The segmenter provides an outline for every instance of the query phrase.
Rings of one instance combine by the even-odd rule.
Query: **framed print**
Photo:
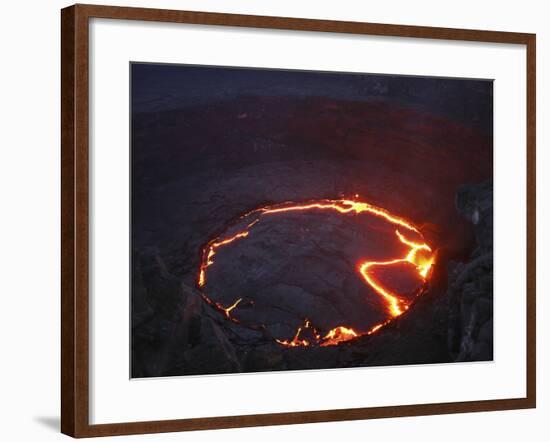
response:
[[[535,215],[535,36],[531,34],[102,6],[75,5],[62,10],[62,432],[75,437],[129,434],[529,408],[536,404]]]

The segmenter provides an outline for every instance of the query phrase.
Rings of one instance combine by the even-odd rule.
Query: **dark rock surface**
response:
[[[387,261],[405,256],[409,248],[398,241],[394,225],[371,214],[342,214],[333,210],[313,210],[264,216],[250,231],[250,235],[220,249],[215,256],[213,265],[208,268],[205,292],[212,300],[229,307],[237,298],[243,300],[230,314],[242,323],[263,324],[270,335],[279,339],[291,339],[307,317],[323,335],[333,328],[344,325],[360,332],[365,332],[388,317],[387,304],[361,277],[357,268],[361,261]],[[411,264],[380,270],[374,275],[388,287],[414,297],[423,284]],[[420,241],[419,235],[401,228],[408,237]],[[244,218],[240,223],[241,229],[245,228],[250,219]]]
[[[449,342],[451,352],[454,358],[459,361],[491,360],[493,356],[493,193],[492,182],[488,182],[475,186],[471,185],[462,187],[457,194],[456,204],[459,211],[474,224],[478,246],[474,251],[469,261],[465,263],[450,263],[449,270],[449,293],[451,310],[450,315]]]

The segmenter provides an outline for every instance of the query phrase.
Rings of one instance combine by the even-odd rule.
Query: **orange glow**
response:
[[[203,253],[203,262],[200,267],[198,282],[199,287],[205,286],[206,281],[206,269],[210,266],[214,264],[213,258],[216,253],[216,249],[223,246],[227,245],[240,238],[248,237],[249,231],[245,231],[236,234],[233,236],[221,241],[215,241],[210,243],[205,250],[205,253]],[[249,227],[254,224],[253,222]],[[204,259],[205,255],[207,259]]]
[[[236,320],[232,315],[231,317],[231,311],[235,309],[239,304],[242,300],[242,298],[237,299],[234,303],[227,307],[225,307],[221,304],[217,302],[212,301],[212,300],[203,294],[202,296],[203,298],[207,303],[223,313],[226,318],[238,323],[240,321]]]
[[[375,333],[407,310],[412,302],[403,298],[386,287],[373,276],[373,270],[380,267],[406,263],[414,266],[420,279],[426,281],[435,262],[436,255],[426,242],[416,242],[403,235],[399,230],[394,230],[398,240],[408,248],[402,257],[386,261],[363,261],[358,263],[357,268],[361,277],[386,304],[388,312],[387,319],[375,325],[365,332],[360,332],[342,325],[330,330],[322,337],[306,318],[303,325],[297,328],[295,335],[292,339],[274,339],[277,343],[289,347],[311,346],[309,345],[328,346],[335,345],[361,336]],[[344,199],[334,200],[327,199],[302,203],[288,202],[272,206],[263,207],[242,215],[240,219],[250,216],[254,218],[243,231],[224,238],[223,234],[213,239],[204,247],[198,277],[198,285],[202,290],[207,282],[206,277],[207,269],[214,264],[214,257],[218,249],[250,234],[251,229],[260,222],[262,216],[291,212],[315,210],[333,210],[343,214],[353,213],[358,214],[365,212],[381,218],[394,225],[415,233],[418,237],[422,238],[422,234],[414,224],[403,218],[394,215],[385,209],[361,201]],[[230,314],[241,302],[242,298],[235,301],[232,305],[225,307],[209,298],[203,293],[203,299],[218,310],[223,313],[225,317],[235,322],[240,322]],[[308,329],[308,337],[303,337],[304,331]]]
[[[378,330],[384,326],[384,323],[379,323],[373,327],[366,333],[371,334],[372,334],[376,332]]]
[[[373,261],[366,261],[361,263],[358,270],[364,279],[378,294],[384,298],[388,306],[389,312],[393,318],[402,314],[410,305],[396,294],[385,288],[385,287],[373,278],[371,271],[372,269],[381,266],[389,266],[406,262],[415,266],[420,277],[425,280],[435,260],[435,254],[431,254],[428,258],[420,258],[417,252],[422,251],[431,252],[431,248],[425,243],[417,243],[409,240],[397,230],[395,232],[400,242],[408,246],[409,250],[405,257],[388,261],[379,262]]]
[[[325,346],[337,345],[338,344],[358,337],[360,335],[355,330],[343,326],[339,326],[332,329],[324,336],[319,335],[316,329],[311,324],[309,320],[306,320],[302,326],[298,327],[296,332],[292,340],[282,340],[276,339],[276,342],[284,346],[291,347],[308,346],[312,345]],[[304,330],[310,329],[312,337],[311,340],[301,337]]]
[[[371,329],[367,331],[366,335],[370,335],[375,333],[380,329],[392,321],[393,318],[390,317],[384,321],[375,325],[376,326],[371,327]]]
[[[276,343],[277,342],[282,345],[290,347],[307,346],[311,345],[310,344],[306,339],[301,339],[299,338],[302,331],[302,327],[298,327],[297,331],[294,337],[291,341],[287,340],[282,340],[276,339]]]
[[[230,317],[230,312],[237,307],[237,306],[242,300],[242,298],[240,298],[233,303],[233,304],[226,308],[223,308],[224,314],[225,312],[226,317]]]
[[[360,274],[361,274],[366,282],[386,301],[389,312],[393,318],[394,317],[398,316],[404,312],[405,306],[402,300],[395,294],[388,290],[381,284],[374,279],[370,273],[370,269],[381,266],[390,266],[395,264],[404,262],[404,259],[397,259],[389,261],[382,262],[368,261],[360,264],[359,269]]]
[[[342,326],[338,326],[327,333],[322,339],[320,346],[325,346],[336,345],[342,342],[350,340],[356,338],[358,335],[358,333],[352,329]]]
[[[258,209],[263,214],[272,214],[295,211],[305,211],[314,209],[329,210],[335,210],[342,214],[346,214],[351,212],[360,213],[367,212],[379,217],[381,217],[393,224],[399,225],[412,231],[419,232],[417,228],[411,223],[402,218],[392,215],[386,210],[369,204],[364,202],[342,199],[340,200],[322,200],[318,202],[314,202],[302,204],[284,204],[274,207],[269,207]]]

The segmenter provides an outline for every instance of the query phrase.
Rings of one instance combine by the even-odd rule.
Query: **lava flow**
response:
[[[376,332],[406,311],[413,302],[392,291],[374,277],[373,270],[380,267],[405,264],[412,265],[421,280],[425,281],[429,278],[436,254],[426,242],[414,242],[397,229],[401,228],[411,232],[423,239],[422,234],[414,224],[401,217],[396,216],[384,209],[362,201],[345,199],[331,200],[327,199],[302,203],[288,202],[271,206],[262,207],[242,215],[240,219],[247,217],[254,218],[244,230],[230,234],[226,232],[214,238],[204,247],[197,282],[202,291],[207,283],[207,271],[215,262],[214,257],[219,249],[249,235],[252,229],[264,216],[296,211],[323,210],[333,210],[342,214],[366,212],[383,219],[396,226],[395,234],[398,240],[408,248],[406,255],[387,261],[362,261],[358,263],[357,269],[362,279],[384,302],[387,308],[388,315],[386,319],[363,332],[341,325],[330,330],[323,336],[306,318],[302,326],[298,327],[293,339],[274,339],[278,344],[289,347],[320,346],[332,346],[365,335],[370,335]],[[210,299],[206,294],[202,293],[203,299],[210,305],[217,309],[228,319],[239,324],[239,322],[231,313],[241,303],[242,297],[226,307]]]

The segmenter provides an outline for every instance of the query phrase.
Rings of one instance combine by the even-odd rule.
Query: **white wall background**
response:
[[[46,441],[64,438],[59,432],[59,203],[59,139],[60,28],[59,9],[69,4],[58,0],[40,1],[3,3],[0,30],[1,65],[0,70],[0,270],[0,439],[11,441]],[[550,222],[550,203],[544,192],[550,182],[542,173],[550,164],[550,156],[546,148],[550,135],[545,123],[550,117],[550,88],[545,79],[550,77],[550,31],[548,27],[550,12],[546,10],[546,2],[527,0],[521,2],[465,0],[449,2],[421,0],[387,0],[383,2],[280,0],[249,1],[243,0],[191,0],[107,1],[91,3],[272,15],[529,32],[537,32],[538,44],[538,207],[538,310],[539,314],[538,337],[538,409],[532,410],[306,425],[143,436],[132,436],[131,440],[166,440],[211,441],[223,438],[228,441],[289,440],[307,439],[314,440],[352,439],[385,440],[459,441],[488,439],[502,441],[526,439],[542,440],[550,433],[545,422],[550,414],[550,383],[545,375],[550,369],[550,325],[544,321],[550,306],[545,294],[550,287],[550,278],[545,270],[545,251],[550,245],[550,237],[543,227]]]

